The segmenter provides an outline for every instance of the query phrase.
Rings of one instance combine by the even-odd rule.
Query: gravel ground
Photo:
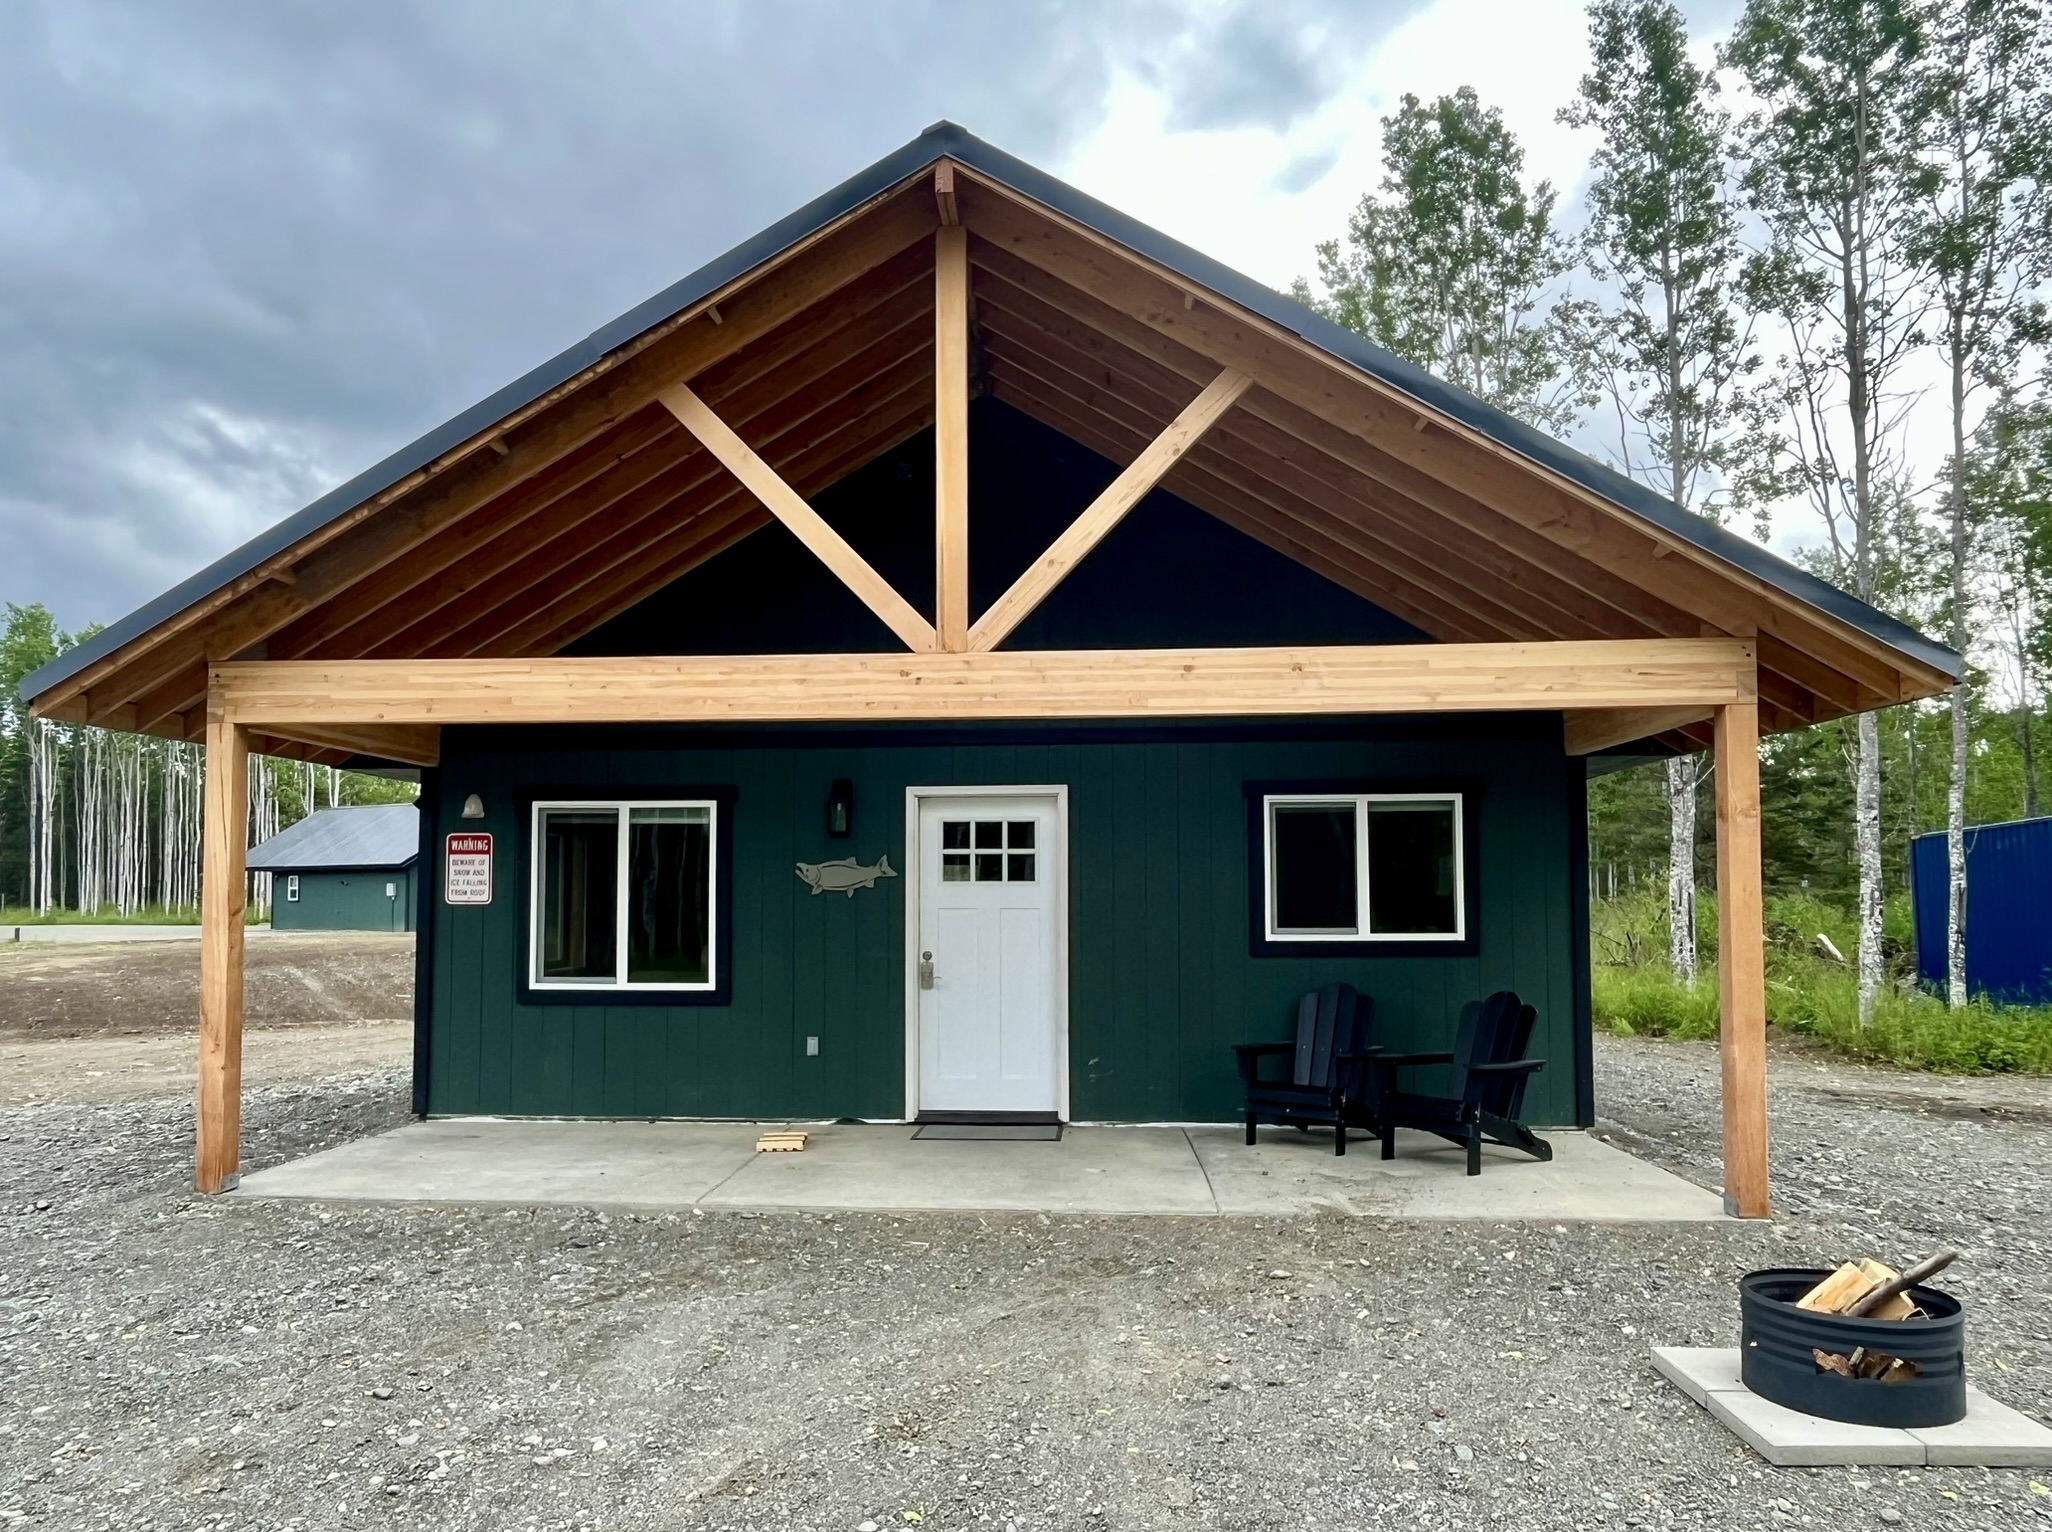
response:
[[[196,1201],[183,1193],[191,1114],[181,1101],[0,1110],[0,1526],[199,1528],[1050,1528],[2052,1527],[2052,1499],[2011,1471],[1773,1470],[1651,1372],[1649,1342],[1732,1343],[1739,1272],[1869,1251],[1901,1259],[1947,1240],[1969,1252],[1953,1286],[1974,1300],[1972,1371],[1990,1391],[2026,1409],[2052,1410],[2045,1216],[2047,1082],[1924,1080],[1788,1056],[1775,1069],[1776,1167],[1787,1223],[1673,1228],[981,1217],[670,1216]],[[1700,1179],[1715,1170],[1714,1056],[1695,1047],[1600,1042],[1607,1132]],[[401,1121],[405,1076],[392,1070],[252,1091],[245,1122],[254,1165]]]

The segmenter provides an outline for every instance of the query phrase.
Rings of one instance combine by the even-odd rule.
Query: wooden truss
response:
[[[943,161],[796,241],[37,697],[38,715],[208,741],[198,1185],[231,1185],[238,1164],[243,770],[251,748],[336,761],[357,753],[432,765],[444,723],[1330,715],[1505,709],[1560,711],[1568,750],[1587,753],[1650,737],[1678,749],[1716,747],[1727,1192],[1736,1212],[1767,1213],[1756,742],[1760,733],[1938,692],[1950,679],[1911,655],[1627,510],[1279,326],[970,167]],[[1154,488],[1168,491],[1411,623],[1435,643],[1371,648],[1054,653],[1003,648],[1062,581]],[[567,659],[564,648],[770,522],[781,522],[883,622],[904,650],[876,655]],[[971,611],[968,420],[974,393],[987,392],[1125,468],[982,613]],[[811,505],[823,488],[925,429],[934,430],[936,599],[930,617],[910,604]]]

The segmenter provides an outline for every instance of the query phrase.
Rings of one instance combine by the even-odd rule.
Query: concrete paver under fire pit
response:
[[[1059,1142],[918,1140],[906,1125],[800,1124],[812,1137],[803,1153],[756,1153],[755,1138],[773,1124],[438,1119],[415,1123],[249,1175],[237,1195],[309,1199],[812,1211],[1037,1211],[1066,1213],[1266,1216],[1320,1212],[1416,1219],[1688,1222],[1723,1218],[1720,1196],[1584,1133],[1552,1133],[1555,1158],[1544,1164],[1502,1151],[1486,1152],[1482,1176],[1466,1177],[1460,1150],[1423,1135],[1400,1135],[1398,1159],[1384,1163],[1371,1140],[1334,1157],[1329,1137],[1268,1129],[1251,1149],[1234,1127],[1070,1127]]]

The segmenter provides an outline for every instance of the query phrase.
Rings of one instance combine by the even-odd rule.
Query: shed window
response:
[[[1268,940],[1282,942],[1462,941],[1466,934],[1461,797],[1458,793],[1427,794],[1276,794],[1263,797],[1265,929]]]
[[[300,897],[300,878],[298,874],[288,874],[285,881],[285,897],[287,902],[298,902]]]
[[[536,988],[702,991],[716,988],[714,871],[718,805],[709,801],[535,803],[530,978]]]

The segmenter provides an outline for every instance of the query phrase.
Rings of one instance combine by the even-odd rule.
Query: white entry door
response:
[[[915,1111],[1037,1113],[1062,1111],[1063,1026],[1066,1010],[1059,927],[1064,873],[1060,792],[1019,790],[975,795],[912,789],[918,824],[918,919],[911,925],[916,1027]]]

